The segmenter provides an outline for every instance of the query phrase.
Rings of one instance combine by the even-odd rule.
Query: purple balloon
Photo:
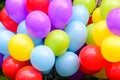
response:
[[[55,27],[60,29],[64,29],[65,25],[68,23],[72,16],[72,4],[70,0],[53,0],[50,4],[49,6],[48,13],[52,23]]]
[[[5,7],[7,12],[11,19],[12,19],[17,23],[19,23],[25,19],[28,13],[26,6],[26,0],[6,0]]]
[[[27,16],[25,21],[27,26],[26,26],[29,33],[33,36],[37,38],[43,38],[47,36],[50,31],[51,27],[51,23],[49,18],[44,12],[40,11],[34,11],[29,14],[27,15],[29,16]]]
[[[0,53],[0,68],[2,66],[4,55]]]
[[[107,17],[107,25],[110,31],[114,34],[120,36],[120,8],[116,8],[112,10],[111,10]]]

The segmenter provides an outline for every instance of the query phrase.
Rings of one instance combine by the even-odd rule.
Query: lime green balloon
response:
[[[86,42],[87,45],[91,44],[95,44],[93,37],[92,31],[93,33],[93,27],[96,25],[93,23],[87,26],[88,33],[88,36]]]
[[[96,0],[74,0],[73,5],[76,5],[81,4],[87,7],[87,8],[90,14],[91,13],[92,13],[96,5]]]
[[[64,31],[60,30],[55,30],[51,32],[50,32],[46,38],[45,41],[45,45],[51,48],[55,55],[56,56],[60,56],[61,55],[68,49],[70,41],[69,42],[69,37],[68,36]]]
[[[120,7],[120,0],[103,0],[100,7],[100,12],[102,19],[104,19],[105,20],[108,14],[112,9]]]

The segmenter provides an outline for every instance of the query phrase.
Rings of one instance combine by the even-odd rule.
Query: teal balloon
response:
[[[32,37],[34,36],[30,35],[26,28],[26,26],[25,21],[22,21],[18,26],[17,32],[18,34],[21,33],[28,35],[32,40],[33,41],[35,46],[40,45],[44,44],[43,43],[43,39]]]
[[[70,41],[69,49],[67,49],[73,52],[76,52],[78,50],[85,44],[87,37],[88,34],[87,29],[85,25],[86,24],[81,23],[83,22],[77,21],[73,21],[69,23],[66,28],[65,31],[68,35],[70,40]]]
[[[36,46],[33,50],[31,54],[30,60],[32,65],[38,70],[42,72],[48,71],[51,70],[54,65],[55,61],[55,56],[53,52],[49,47],[42,45],[38,46]]]
[[[78,71],[79,67],[80,64],[79,59],[77,55],[75,53],[71,52],[67,51],[69,52],[66,52],[62,55],[57,58],[56,62],[55,67],[59,75],[64,76],[62,77],[67,77],[72,75],[76,73]]]
[[[89,13],[87,9],[84,5],[76,5],[74,6],[73,7],[72,16],[71,21],[73,21],[78,20],[82,22],[86,25],[88,23],[89,17]]]
[[[4,30],[0,32],[0,52],[3,54],[8,54],[9,53],[8,48],[8,44],[11,38],[14,34],[13,32],[5,30]]]
[[[4,30],[6,30],[6,29],[2,23],[0,21],[0,32]]]

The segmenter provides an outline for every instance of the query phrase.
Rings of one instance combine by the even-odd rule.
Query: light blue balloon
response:
[[[4,30],[6,30],[6,29],[2,23],[0,21],[0,32]]]
[[[49,47],[42,45],[38,46],[36,46],[33,50],[31,54],[30,60],[32,65],[38,70],[41,71],[45,72],[43,71],[50,71],[48,70],[52,69],[53,65],[54,67],[55,60],[55,56],[51,49]]]
[[[8,44],[11,38],[14,34],[14,33],[10,31],[4,30],[5,31],[1,31],[0,34],[0,52],[3,54],[9,53],[8,50]]]
[[[81,48],[85,43],[87,38],[87,33],[88,35],[87,30],[86,26],[81,22],[79,21],[72,21],[72,22],[68,24],[65,30],[65,31],[68,35],[70,40],[69,50],[73,52],[75,52]]]
[[[89,17],[89,13],[86,7],[82,5],[75,5],[74,7],[73,5],[73,10],[72,17],[70,22],[73,21],[78,20],[82,22],[86,25],[88,23]]]
[[[8,57],[10,56],[9,52],[8,54],[4,55],[4,59],[2,60],[4,60]]]
[[[35,46],[42,45],[43,41],[42,43],[42,39],[36,38],[29,34],[26,28],[25,20],[21,22],[18,26],[17,33],[22,33],[27,35],[31,38],[34,43]]]
[[[45,75],[49,74],[51,70],[47,70],[49,71],[43,71],[41,72],[44,76]]]
[[[66,77],[70,76],[74,74],[78,71],[80,63],[79,60],[78,56],[74,53],[72,52],[66,51],[68,52],[66,52],[62,55],[57,58],[56,62],[55,67],[59,75]]]

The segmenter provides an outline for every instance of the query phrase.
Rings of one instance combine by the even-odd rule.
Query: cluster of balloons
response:
[[[119,22],[120,20],[120,0],[103,0],[101,6],[96,8],[96,0],[74,0],[73,2],[70,0],[51,0],[53,1],[47,0],[6,0],[5,7],[1,10],[0,15],[0,67],[2,67],[3,72],[5,75],[7,77],[14,80],[42,80],[44,75],[49,74],[54,67],[60,76],[67,77],[71,80],[79,80],[83,78],[84,74],[90,74],[98,78],[105,79],[109,78],[111,80],[120,80],[120,68],[119,70],[120,64],[120,36],[119,38],[120,32]]]

